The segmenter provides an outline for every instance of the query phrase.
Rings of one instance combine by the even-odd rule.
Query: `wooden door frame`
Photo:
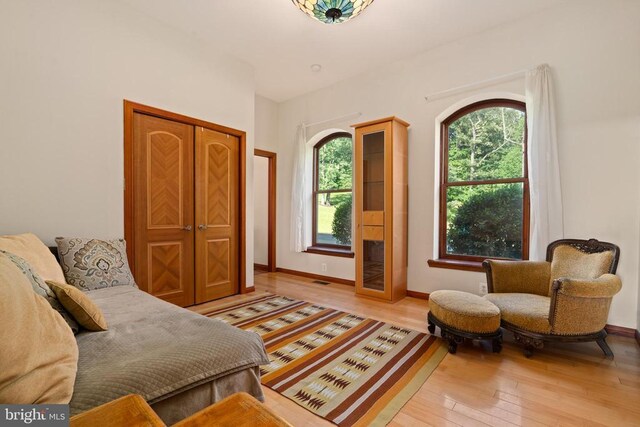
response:
[[[268,259],[267,270],[270,272],[276,272],[276,200],[277,188],[276,184],[277,168],[277,153],[259,149],[254,149],[254,156],[264,157],[268,159],[268,245]]]
[[[133,223],[134,209],[134,192],[132,186],[134,181],[133,150],[134,131],[133,126],[134,113],[138,113],[195,126],[203,127],[215,131],[238,137],[240,143],[239,152],[239,177],[240,181],[239,190],[239,221],[239,293],[243,294],[255,291],[254,287],[247,287],[246,278],[246,152],[246,132],[198,119],[130,101],[123,99],[124,125],[124,233],[127,248],[127,255],[131,270],[135,271],[134,259],[133,255],[136,243],[134,237]]]

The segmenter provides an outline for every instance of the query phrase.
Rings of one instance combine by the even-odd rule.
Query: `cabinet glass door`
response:
[[[384,147],[384,131],[363,135],[363,176],[362,249],[363,287],[371,290],[384,291],[385,285],[385,267],[384,258],[385,254],[384,231],[384,174],[385,170],[384,165],[385,156]]]

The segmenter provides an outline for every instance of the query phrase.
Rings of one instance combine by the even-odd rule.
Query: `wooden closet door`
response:
[[[194,304],[194,184],[193,180],[194,158],[194,126],[136,113],[134,117],[134,144],[133,156],[134,178],[134,216],[133,220],[135,245],[135,279],[141,289],[157,297],[180,306],[188,306]]]
[[[196,304],[236,294],[238,290],[239,230],[238,216],[239,212],[239,138],[233,136],[203,128],[196,128],[196,222],[198,226],[196,233]]]

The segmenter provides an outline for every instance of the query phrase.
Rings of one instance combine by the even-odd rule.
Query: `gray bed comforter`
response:
[[[82,412],[130,393],[140,394],[152,404],[211,380],[245,369],[270,363],[262,340],[258,335],[197,314],[165,302],[130,286],[119,286],[87,292],[88,296],[102,309],[108,324],[108,332],[82,332],[76,336],[79,349],[78,371],[70,407],[72,415]]]

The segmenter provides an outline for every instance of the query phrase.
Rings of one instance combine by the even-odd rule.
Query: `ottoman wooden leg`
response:
[[[436,325],[432,322],[430,318],[428,318],[428,330],[431,334],[435,334]]]
[[[492,339],[492,351],[495,353],[500,353],[502,349],[502,334],[499,334],[501,335],[497,337]]]
[[[441,334],[442,338],[448,341],[448,350],[450,354],[454,354],[457,352],[457,348],[458,344],[462,344],[464,342],[464,338],[458,335],[453,333],[448,330],[441,327]]]

